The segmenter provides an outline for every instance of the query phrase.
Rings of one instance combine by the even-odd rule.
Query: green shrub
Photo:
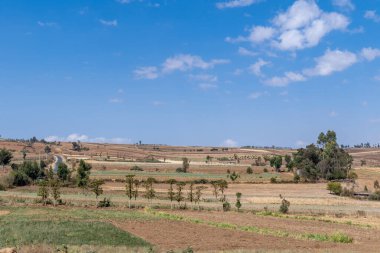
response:
[[[369,200],[374,200],[379,201],[380,199],[380,191],[375,191],[377,192],[373,193],[369,196]]]
[[[334,193],[336,195],[341,195],[342,191],[343,191],[341,183],[337,182],[329,182],[327,186],[327,190],[331,191],[330,192],[330,193]]]
[[[295,173],[293,180],[295,183],[299,183],[300,181],[300,176],[296,174]]]
[[[277,181],[275,177],[272,177],[270,180],[270,182],[274,184],[278,182]]]
[[[13,173],[13,185],[16,186],[25,186],[30,184],[31,183],[31,179],[22,171],[16,171],[14,172]]]
[[[134,171],[144,171],[141,167],[137,166],[134,166],[129,170]]]
[[[354,195],[354,191],[352,189],[344,188],[343,188],[342,192],[339,194],[342,196],[348,197],[352,197]]]
[[[4,185],[0,184],[0,191],[6,191],[6,187]]]
[[[253,171],[251,167],[248,167],[246,170],[247,174],[253,174]]]
[[[182,167],[180,167],[176,169],[176,172],[179,173],[186,173]]]
[[[99,201],[98,205],[96,206],[99,208],[110,207],[111,205],[111,200],[108,198],[104,198],[103,200]]]
[[[230,211],[231,207],[230,203],[228,201],[224,201],[226,202],[223,202],[223,211],[228,212],[226,211]]]
[[[282,201],[280,206],[279,211],[284,214],[288,213],[290,205],[290,202],[288,201],[284,198],[282,198]]]
[[[266,168],[264,168],[263,171],[264,173],[268,173],[268,169]]]

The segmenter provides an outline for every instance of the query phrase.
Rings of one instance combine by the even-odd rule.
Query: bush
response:
[[[343,188],[342,192],[339,194],[342,196],[348,197],[352,197],[354,195],[354,191],[352,189],[344,188]]]
[[[230,211],[231,207],[230,203],[228,201],[224,201],[226,202],[223,202],[223,211],[225,212]]]
[[[341,195],[343,188],[342,190],[342,186],[341,183],[337,182],[329,182],[327,186],[327,190],[331,191],[330,192],[330,193],[334,193],[336,195]]]
[[[264,168],[263,171],[264,173],[268,173],[268,169],[266,168]]]
[[[134,166],[129,170],[134,171],[144,171],[141,167],[137,166]]]
[[[6,191],[6,187],[4,185],[0,184],[0,191]]]
[[[282,202],[280,206],[279,211],[284,214],[288,213],[290,205],[290,202],[288,201],[284,198],[283,197]]]
[[[246,171],[248,175],[249,174],[253,174],[253,171],[251,167],[248,167]]]
[[[380,199],[380,191],[375,191],[377,192],[373,193],[369,196],[369,200],[374,200],[379,201]]]
[[[299,183],[300,181],[300,176],[296,174],[295,173],[293,180],[295,183]]]
[[[180,167],[176,169],[176,172],[179,173],[186,173],[182,167]]]
[[[272,177],[270,180],[271,183],[277,183],[277,181],[275,177]]]
[[[25,186],[30,184],[31,183],[31,179],[22,171],[15,171],[17,172],[13,172],[13,185],[16,186]]]
[[[103,200],[99,201],[98,205],[96,206],[99,208],[110,207],[111,205],[111,200],[108,198],[104,198]]]

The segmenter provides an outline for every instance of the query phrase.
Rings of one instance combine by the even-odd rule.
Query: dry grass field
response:
[[[100,198],[109,197],[112,203],[111,208],[96,208],[98,200],[92,192],[72,187],[61,187],[61,200],[67,204],[57,207],[38,204],[38,185],[23,186],[0,191],[0,247],[17,247],[20,252],[55,252],[66,247],[69,252],[137,252],[190,252],[190,247],[195,252],[376,252],[380,245],[380,202],[332,195],[326,188],[327,183],[293,183],[293,172],[277,172],[267,163],[256,165],[257,157],[291,154],[295,150],[226,149],[207,147],[179,147],[143,145],[82,144],[89,150],[78,152],[73,151],[71,143],[49,144],[53,152],[47,156],[44,152],[45,144],[36,143],[28,147],[23,143],[0,141],[0,148],[8,148],[14,153],[14,163],[22,163],[22,150],[28,150],[26,159],[38,160],[59,155],[70,168],[81,159],[92,165],[90,178],[106,180]],[[354,170],[358,176],[355,186],[360,192],[365,186],[373,192],[373,182],[380,179],[380,151],[369,149],[348,150],[354,159]],[[189,191],[189,182],[196,181],[196,186],[205,185],[199,206],[186,200],[182,202],[182,209],[168,199],[169,179],[188,182],[183,191],[185,198]],[[129,209],[124,176],[134,174],[136,179],[143,180],[153,176],[158,182],[154,184],[156,195],[150,202],[143,196],[145,189],[140,185],[138,198],[132,201],[133,210]],[[231,211],[223,212],[222,203],[215,198],[210,181],[222,179],[229,181],[224,193],[231,206]],[[278,212],[281,201],[280,195],[290,202],[289,214],[282,214]],[[191,160],[188,173],[177,173],[176,168],[181,167],[183,156]],[[242,193],[242,208],[238,213],[234,205],[237,191]],[[23,232],[24,228],[41,230],[41,236],[26,236]],[[234,181],[229,180],[227,171],[237,173],[241,176]],[[8,166],[0,175],[0,184],[11,170]],[[253,174],[247,174],[247,166],[253,167]],[[142,171],[130,170],[137,165]],[[49,234],[50,229],[57,229],[57,233]],[[206,162],[207,155],[213,158]],[[271,182],[272,177],[276,179],[276,183]],[[362,166],[362,159],[367,163]]]

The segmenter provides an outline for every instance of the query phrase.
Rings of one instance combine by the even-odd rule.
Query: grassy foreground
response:
[[[126,212],[122,213],[117,211],[87,210],[72,209],[26,208],[22,207],[18,208],[4,208],[0,207],[0,211],[10,213],[0,216],[0,248],[5,247],[19,247],[25,245],[37,245],[41,244],[58,246],[63,245],[125,246],[130,248],[141,247],[150,247],[149,243],[126,232],[117,228],[107,221],[107,219],[143,219],[137,212]]]

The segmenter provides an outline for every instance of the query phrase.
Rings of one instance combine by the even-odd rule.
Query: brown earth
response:
[[[9,214],[11,212],[7,211],[4,211],[0,210],[0,216],[4,216]]]
[[[380,246],[380,230],[376,229],[344,224],[330,223],[321,221],[305,220],[299,220],[288,218],[257,216],[249,213],[219,212],[210,212],[204,211],[200,212],[194,211],[176,211],[175,214],[182,216],[194,218],[209,221],[234,224],[240,226],[253,226],[261,228],[268,228],[274,230],[305,234],[309,233],[318,234],[326,234],[331,235],[338,232],[346,234],[355,239],[353,244],[335,244],[338,251],[351,250],[355,252],[375,252]]]
[[[157,246],[160,252],[166,252],[169,250],[184,249],[190,246],[195,252],[203,251],[213,251],[246,249],[255,250],[293,250],[303,252],[310,252],[322,249],[333,249],[338,246],[333,243],[323,243],[314,241],[298,240],[290,238],[282,238],[271,236],[261,235],[253,233],[217,228],[205,225],[188,223],[189,222],[162,220],[156,220],[152,221],[136,221],[120,222],[114,225],[131,233]]]

